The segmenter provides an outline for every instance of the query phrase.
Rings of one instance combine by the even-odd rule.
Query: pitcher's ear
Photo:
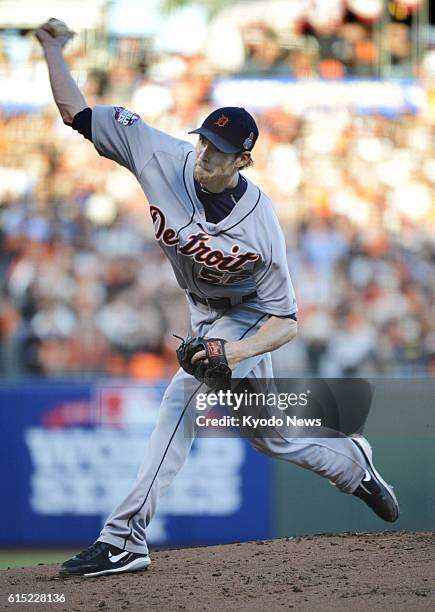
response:
[[[252,165],[252,162],[250,152],[244,152],[239,154],[238,154],[237,158],[236,156],[235,164],[237,168],[243,168],[247,166]]]
[[[235,164],[238,169],[240,169],[247,168],[253,165],[253,160],[251,156],[250,152],[244,152],[240,154],[236,157]]]

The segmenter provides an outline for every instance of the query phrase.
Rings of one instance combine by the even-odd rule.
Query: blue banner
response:
[[[165,388],[165,384],[152,386],[102,381],[98,383],[37,383],[3,384],[0,388],[0,414],[2,482],[3,503],[0,508],[0,546],[82,546],[95,540],[108,514],[127,492],[135,479],[147,440],[155,424],[159,404]],[[161,500],[158,511],[146,533],[150,544],[164,546],[224,543],[232,541],[269,538],[273,536],[272,517],[271,461],[251,448],[242,438],[206,438],[195,440],[191,454],[167,493]]]

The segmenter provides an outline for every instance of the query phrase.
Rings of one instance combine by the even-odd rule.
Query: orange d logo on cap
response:
[[[229,121],[229,118],[223,114],[222,114],[214,124],[220,127],[225,127]]]

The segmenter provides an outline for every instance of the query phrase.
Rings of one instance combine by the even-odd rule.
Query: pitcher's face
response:
[[[196,147],[196,159],[194,169],[194,178],[198,181],[206,188],[212,184],[230,182],[235,174],[239,169],[237,162],[238,156],[235,154],[224,153],[218,150],[211,142],[200,134]],[[223,189],[227,188],[224,185]]]

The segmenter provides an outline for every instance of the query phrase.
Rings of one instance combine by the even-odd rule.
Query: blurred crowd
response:
[[[424,115],[411,113],[399,116],[359,115],[347,109],[317,109],[296,116],[277,106],[256,114],[261,134],[253,155],[255,165],[246,172],[273,200],[286,235],[289,266],[299,305],[299,336],[274,354],[277,374],[364,375],[435,375],[435,175],[434,128]],[[0,113],[0,375],[88,376],[105,375],[153,380],[170,376],[176,368],[173,333],[183,335],[189,330],[185,298],[155,241],[146,198],[128,171],[98,156],[92,144],[62,124],[53,106],[29,113]],[[203,56],[159,56],[146,54],[138,41],[130,40],[103,66],[89,70],[83,62],[83,54],[73,50],[69,59],[82,80],[87,103],[125,105],[159,128],[188,140],[187,131],[198,125],[213,106],[210,96],[215,75]],[[308,47],[279,56],[271,52],[276,71],[308,71],[315,63],[313,50]],[[246,55],[244,73],[261,74],[261,59],[253,51]],[[5,54],[0,61],[0,69],[12,70]],[[31,62],[43,64],[36,46]]]

